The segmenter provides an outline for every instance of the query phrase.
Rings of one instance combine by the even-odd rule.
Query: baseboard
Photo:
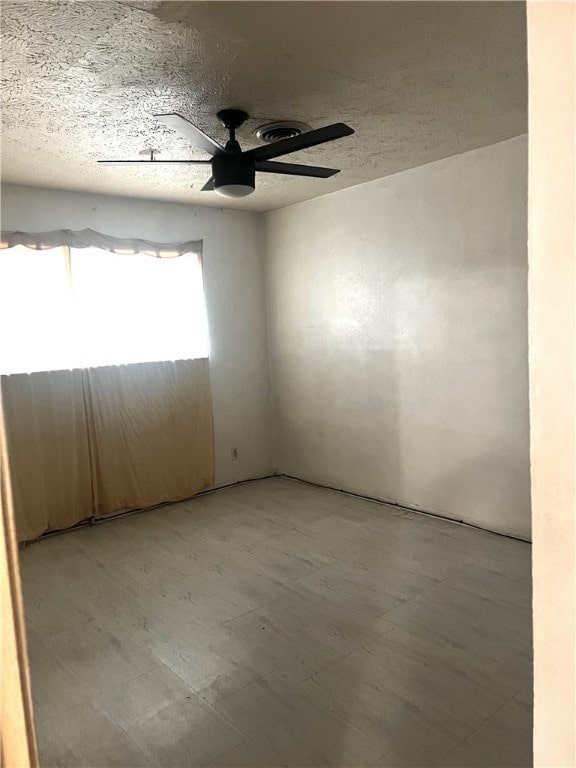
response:
[[[253,482],[264,479],[267,479],[278,476],[276,472],[273,472],[268,474],[256,476],[233,482],[220,485],[213,486],[201,491],[193,497],[204,495],[223,490],[235,486]]]
[[[25,545],[53,536],[70,532],[84,526],[101,524],[129,516],[138,514],[183,501],[191,501],[198,497],[219,492],[233,487],[276,477],[282,477],[309,485],[334,491],[382,505],[391,506],[410,512],[436,518],[451,523],[489,532],[497,535],[531,544],[529,539],[521,536],[492,529],[472,523],[462,519],[457,519],[434,511],[412,506],[389,499],[376,497],[301,478],[284,473],[277,472],[272,474],[250,478],[214,487],[201,491],[193,496],[176,502],[168,501],[149,507],[131,510],[124,510],[112,515],[88,518],[71,527],[54,531],[48,531],[36,539],[20,544]]]
[[[531,540],[517,534],[489,528],[461,519],[454,518],[435,511],[429,510],[419,507],[412,506],[389,499],[371,496],[321,483],[304,479],[284,473],[277,473],[276,476],[286,478],[317,487],[336,491],[348,495],[388,506],[392,506],[410,512],[436,518],[451,523],[485,531],[497,535],[531,544]]]
[[[93,525],[97,525],[133,515],[139,514],[173,504],[192,500],[198,497],[218,492],[232,487],[278,476],[274,474],[253,477],[219,486],[211,487],[196,494],[194,496],[176,501],[166,501],[149,507],[126,510],[122,510],[114,514],[103,516],[94,516],[81,521],[72,526],[62,529],[54,530],[45,532],[35,539],[19,543],[19,547],[23,547],[46,538],[70,532],[82,527]]]

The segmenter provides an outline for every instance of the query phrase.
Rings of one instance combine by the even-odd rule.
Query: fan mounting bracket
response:
[[[217,116],[224,127],[230,130],[235,130],[241,126],[250,116],[242,110],[236,109],[225,109],[218,111]]]

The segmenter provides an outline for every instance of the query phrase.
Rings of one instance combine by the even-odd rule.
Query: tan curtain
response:
[[[18,541],[31,540],[48,531],[63,529],[94,516],[103,516],[123,510],[144,508],[160,503],[188,498],[214,483],[214,448],[212,409],[208,359],[197,359],[0,376],[2,402],[4,407]]]
[[[214,458],[212,414],[208,359],[196,359],[171,362],[147,363],[86,369],[91,407],[91,434],[94,450],[96,501],[97,515],[105,515],[125,509],[142,508],[163,502],[187,499],[214,482]]]
[[[193,359],[6,375],[0,377],[0,397],[4,407],[18,541],[30,540],[47,531],[68,527],[88,518],[183,499],[214,483],[214,447],[208,358]],[[173,244],[154,243],[136,239],[113,238],[88,230],[77,232],[61,230],[45,233],[2,232],[1,249],[19,245],[43,251],[61,247],[70,262],[70,248],[98,248],[124,255],[141,253],[165,259],[195,252],[200,260],[201,241]],[[198,295],[186,294],[185,300],[198,301]],[[52,335],[74,331],[67,326]],[[105,301],[95,312],[105,311]],[[46,279],[39,279],[37,283],[46,286]]]
[[[34,539],[45,531],[65,528],[93,515],[93,507],[89,447],[82,377],[81,370],[66,370],[2,376],[0,383],[5,422],[7,448],[9,453],[17,537],[19,541]]]

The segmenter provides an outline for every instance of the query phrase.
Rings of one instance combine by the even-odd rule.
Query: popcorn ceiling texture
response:
[[[221,141],[226,137],[214,114],[222,107],[242,107],[254,117],[238,132],[243,149],[259,144],[252,132],[263,122],[282,118],[303,120],[315,128],[338,120],[349,123],[357,135],[282,159],[338,167],[343,172],[329,181],[258,174],[256,194],[240,201],[226,201],[226,206],[259,211],[277,208],[518,135],[526,131],[526,51],[524,3],[448,2],[171,2],[124,0],[102,2],[55,0],[2,1],[2,182],[148,198],[222,207],[223,199],[200,191],[210,168],[167,167],[107,168],[96,165],[98,158],[138,159],[140,150],[152,146],[160,150],[160,159],[205,159],[203,152],[152,118],[155,113],[178,111]]]

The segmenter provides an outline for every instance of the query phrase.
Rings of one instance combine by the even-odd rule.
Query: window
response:
[[[0,373],[13,373],[208,357],[208,339],[201,262],[197,254],[189,253],[173,258],[158,258],[140,253],[120,254],[94,248],[60,248],[33,250],[19,245],[0,250]]]

